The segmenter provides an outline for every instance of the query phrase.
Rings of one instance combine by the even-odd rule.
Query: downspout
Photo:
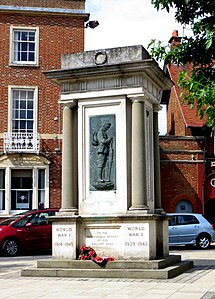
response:
[[[203,165],[202,180],[202,213],[204,216],[205,212],[205,180],[206,168],[205,170],[206,166],[206,137],[204,137],[204,143],[203,158]]]

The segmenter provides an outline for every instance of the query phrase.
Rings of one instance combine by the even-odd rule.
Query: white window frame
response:
[[[11,26],[10,29],[10,65],[15,66],[39,66],[39,27],[29,27],[15,26]],[[35,60],[33,61],[18,61],[14,60],[14,32],[16,31],[34,31],[35,33]]]
[[[31,168],[25,167],[12,167],[3,163],[3,167],[1,167],[1,169],[5,169],[5,210],[0,210],[0,215],[3,214],[15,214],[20,210],[12,210],[11,207],[11,177],[12,169],[31,169],[32,171],[33,187],[32,192],[32,209],[37,209],[38,207],[38,177],[39,169],[44,169],[45,171],[45,204],[44,202],[45,208],[49,208],[49,187],[50,189],[49,180],[49,165],[39,166],[29,167]]]
[[[34,120],[33,127],[33,133],[37,133],[38,112],[38,87],[36,86],[9,86],[8,91],[8,97],[9,101],[8,110],[9,108],[8,115],[8,131],[11,132],[12,132],[12,117],[13,99],[13,90],[22,90],[26,91],[30,90],[34,90],[34,101],[33,110],[34,108],[33,117],[33,122]]]
[[[45,207],[46,205],[46,192],[47,194],[46,189],[47,181],[46,176],[47,178],[46,169],[44,168],[38,168],[37,171],[37,184],[38,184],[37,188],[38,204],[39,207],[39,192],[40,194],[43,190],[45,196],[44,197],[44,201],[43,203]],[[39,185],[39,176],[40,176],[39,174],[42,169],[45,173],[44,180],[44,188],[40,188]]]
[[[5,201],[6,197],[5,192],[6,194],[5,190],[6,192],[6,181],[4,177],[4,188],[1,188],[1,185],[0,187],[0,195],[1,197],[3,192],[4,196],[4,204],[6,207],[6,199]],[[0,168],[0,170],[3,170],[4,171],[4,175],[6,178],[6,173],[5,168]],[[0,201],[0,209],[2,207],[1,202],[1,198]]]

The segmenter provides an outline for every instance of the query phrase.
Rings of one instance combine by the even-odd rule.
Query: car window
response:
[[[169,218],[169,226],[173,226],[176,225],[176,216],[172,216],[170,220]]]
[[[34,226],[38,226],[45,225],[49,224],[47,217],[48,217],[48,212],[41,212],[34,214],[30,221]]]
[[[177,215],[178,225],[185,225],[194,224],[198,224],[199,222],[197,218],[195,216],[191,215],[179,215],[178,217]]]
[[[18,228],[24,227],[26,224],[26,223],[30,222],[30,221],[32,217],[32,215],[29,215],[21,219],[15,223],[14,222],[13,227]]]
[[[1,226],[7,226],[11,223],[17,219],[18,218],[13,218],[15,217],[11,218],[10,218],[1,222],[0,225]]]
[[[43,213],[39,213],[39,225],[45,225],[49,224],[49,222],[47,218],[48,217],[48,213],[46,212],[41,212]]]

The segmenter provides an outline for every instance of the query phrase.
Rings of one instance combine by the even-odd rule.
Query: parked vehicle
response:
[[[211,224],[205,219],[203,215],[199,214],[187,213],[167,213],[166,215],[171,217],[169,221],[169,246],[180,245],[195,245],[201,249],[205,249],[209,247],[211,243],[215,241],[215,232]]]
[[[9,256],[14,256],[22,252],[26,251],[30,251],[51,250],[52,246],[52,226],[51,221],[47,219],[50,216],[54,216],[58,209],[45,209],[41,210],[33,210],[22,213],[15,215],[0,223],[0,249],[3,254]]]

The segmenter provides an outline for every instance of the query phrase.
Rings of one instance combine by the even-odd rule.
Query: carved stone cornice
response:
[[[17,166],[17,165],[25,167],[42,166],[49,165],[51,162],[47,159],[44,157],[36,155],[30,154],[12,154],[10,155],[2,155],[0,158],[0,162],[2,166]]]

